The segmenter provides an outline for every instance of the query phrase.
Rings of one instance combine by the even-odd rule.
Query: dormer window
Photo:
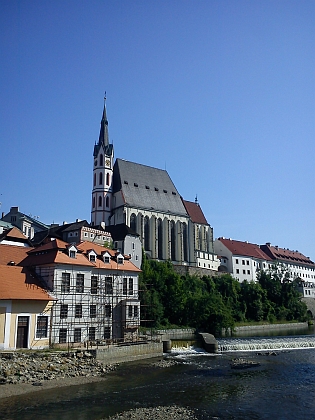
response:
[[[90,262],[96,262],[96,257],[97,255],[94,250],[92,250],[88,252],[88,258]]]
[[[105,264],[109,264],[110,262],[110,254],[107,252],[106,251],[103,255],[103,260]]]
[[[123,264],[124,262],[124,258],[122,254],[119,254],[117,257],[117,264]]]
[[[73,245],[71,245],[68,249],[68,254],[70,258],[74,258],[74,259],[76,258],[77,248]]]

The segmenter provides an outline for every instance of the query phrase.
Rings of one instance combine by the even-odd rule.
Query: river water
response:
[[[15,420],[53,419],[64,420],[91,420],[105,418],[120,412],[133,408],[175,404],[196,410],[198,419],[265,419],[290,420],[315,419],[315,335],[288,337],[231,338],[219,340],[223,350],[219,355],[211,355],[190,346],[173,349],[168,358],[181,362],[171,367],[163,368],[154,366],[153,359],[120,365],[116,371],[108,375],[105,381],[82,385],[42,391],[17,397],[11,397],[9,401],[0,401],[0,418]],[[241,358],[258,363],[260,365],[246,369],[231,369],[231,361],[236,358]]]

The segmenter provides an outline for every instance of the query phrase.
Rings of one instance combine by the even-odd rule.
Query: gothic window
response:
[[[183,223],[183,255],[184,261],[188,262],[188,248],[187,250],[188,242],[187,231],[187,227],[186,223]]]
[[[137,230],[137,225],[136,216],[133,212],[133,214],[131,214],[130,219],[130,228],[134,231],[136,232]]]
[[[158,222],[157,234],[158,238],[158,257],[159,259],[163,259],[163,224],[161,219],[159,217]]]
[[[150,233],[149,218],[147,215],[144,219],[144,246],[145,250],[150,250]]]
[[[96,175],[94,172],[94,178],[93,185],[96,186]]]
[[[174,261],[176,260],[176,243],[175,226],[175,222],[172,220],[170,223],[170,231],[171,249],[171,260]]]
[[[93,197],[93,208],[95,208],[95,197]]]
[[[101,207],[102,205],[102,196],[99,196],[98,202],[98,206]]]
[[[106,185],[109,186],[110,184],[110,176],[108,172],[106,175]]]
[[[106,196],[106,206],[108,209],[109,205],[109,198],[110,197]]]
[[[103,175],[102,171],[99,175],[99,185],[102,185],[103,183]]]
[[[99,159],[99,165],[102,166],[103,166],[103,154],[100,154]]]

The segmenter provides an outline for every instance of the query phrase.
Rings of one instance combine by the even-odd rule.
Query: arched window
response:
[[[94,173],[93,187],[94,186],[96,186],[96,173]]]
[[[108,209],[109,205],[109,196],[106,196],[106,206]]]
[[[176,243],[175,226],[175,222],[172,220],[170,223],[170,231],[171,249],[171,260],[174,261],[176,260]]]
[[[99,175],[99,185],[102,185],[103,183],[103,175],[102,171]]]
[[[109,186],[110,184],[110,176],[108,172],[106,175],[106,185]]]
[[[131,214],[130,219],[130,228],[134,231],[136,232],[137,230],[137,223],[136,216],[133,212],[133,214]]]
[[[183,257],[184,261],[188,262],[188,248],[187,250],[188,242],[187,231],[187,227],[186,223],[183,223],[182,227],[183,229]]]
[[[102,196],[99,196],[98,202],[98,206],[101,207],[102,207]]]
[[[163,224],[161,219],[159,217],[158,222],[157,232],[158,234],[158,259],[162,260],[163,258]]]
[[[150,231],[149,218],[147,215],[144,219],[144,249],[146,250],[150,250]]]
[[[95,208],[95,197],[93,197],[93,208]]]
[[[99,159],[99,165],[102,166],[103,166],[103,154],[100,154]]]

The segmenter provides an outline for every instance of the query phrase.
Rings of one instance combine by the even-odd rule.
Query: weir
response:
[[[218,339],[218,352],[243,351],[277,350],[288,349],[298,349],[315,348],[315,336],[304,336],[298,337],[277,337],[255,338],[244,338],[222,339]]]

